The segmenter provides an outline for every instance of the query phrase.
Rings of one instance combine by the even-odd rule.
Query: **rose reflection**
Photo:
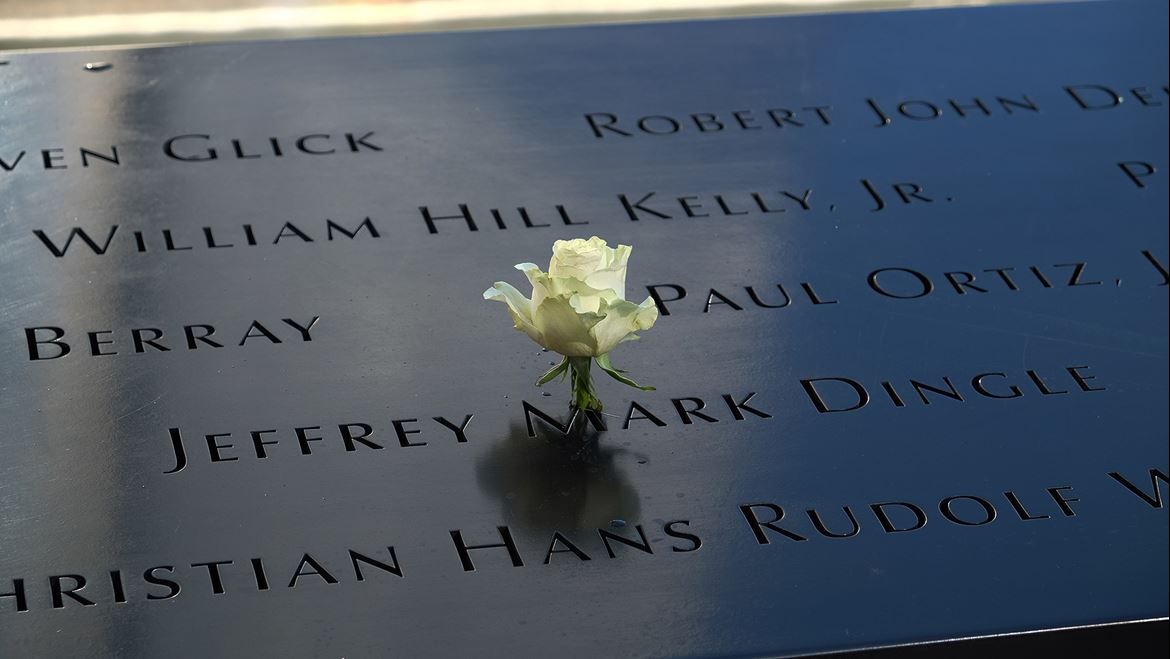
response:
[[[477,464],[477,483],[483,492],[500,500],[507,523],[512,529],[538,531],[543,535],[548,529],[563,530],[607,528],[614,519],[635,523],[639,520],[640,504],[639,496],[618,463],[622,459],[637,459],[633,452],[602,443],[606,434],[576,422],[569,437],[539,429],[537,438],[529,437],[524,424],[512,422],[508,436],[499,441]]]

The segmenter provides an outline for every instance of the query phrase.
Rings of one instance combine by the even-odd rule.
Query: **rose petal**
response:
[[[579,314],[571,305],[567,297],[547,297],[535,311],[534,324],[540,329],[548,348],[566,356],[594,356],[601,353],[596,352],[596,344],[590,331],[590,326],[600,321],[600,316],[593,314]]]
[[[544,345],[542,334],[535,324],[534,321],[531,301],[520,293],[517,289],[505,282],[497,282],[483,293],[483,297],[488,300],[505,302],[514,321],[515,328],[525,332],[533,340],[539,344]]]
[[[658,316],[657,308],[653,306],[653,298],[649,298],[640,306],[624,300],[618,300],[604,307],[605,318],[592,327],[590,332],[594,339],[599,354],[605,354],[622,342],[636,339],[635,331],[651,328]]]
[[[553,255],[550,261],[549,274],[555,277],[568,277],[584,280],[588,275],[597,270],[605,267],[610,250],[604,240],[594,236],[587,240],[579,239],[555,241],[553,248]]]

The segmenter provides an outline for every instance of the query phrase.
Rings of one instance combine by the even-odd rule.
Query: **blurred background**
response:
[[[347,34],[377,34],[406,32],[695,18],[941,6],[992,4],[1004,0],[785,0],[774,2],[750,0],[0,0],[0,50],[317,36]]]

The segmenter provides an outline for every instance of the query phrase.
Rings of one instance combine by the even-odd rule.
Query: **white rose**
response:
[[[483,294],[485,299],[506,302],[517,329],[524,331],[535,342],[567,357],[600,357],[610,352],[621,342],[638,339],[635,331],[650,329],[658,318],[658,310],[649,296],[640,305],[624,300],[626,269],[631,247],[624,244],[613,250],[598,236],[589,239],[559,240],[554,243],[553,254],[547,274],[533,263],[521,263],[514,267],[524,272],[533,287],[531,300],[507,282],[497,282]]]

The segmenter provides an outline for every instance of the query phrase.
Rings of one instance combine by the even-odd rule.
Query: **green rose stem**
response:
[[[592,361],[592,357],[568,357],[569,367],[572,386],[572,404],[578,409],[584,411],[602,411],[602,404],[595,394],[590,373]]]
[[[564,357],[562,361],[540,377],[535,384],[541,386],[568,372],[571,380],[572,390],[571,406],[582,411],[602,411],[602,404],[594,391],[590,370],[594,357]],[[654,391],[655,387],[639,385],[614,366],[608,354],[604,354],[595,358],[600,368],[614,379],[628,386],[644,391]]]

